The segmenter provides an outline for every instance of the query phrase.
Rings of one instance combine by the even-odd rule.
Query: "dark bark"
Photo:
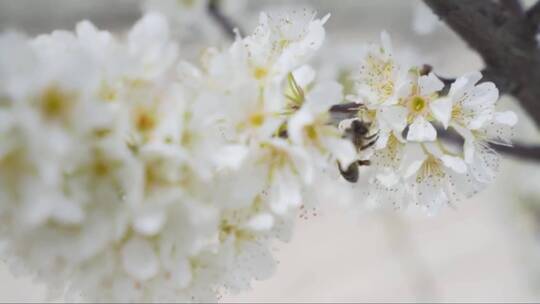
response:
[[[532,25],[538,27],[538,26],[540,23],[540,1],[538,1],[528,10],[526,15],[528,20],[531,24]]]
[[[429,7],[474,50],[483,58],[485,64],[484,75],[484,80],[492,81],[498,86],[500,91],[515,96],[537,125],[540,126],[540,86],[537,82],[540,78],[540,52],[535,38],[538,27],[522,14],[516,14],[515,10],[507,9],[502,3],[489,0],[424,0]],[[532,16],[531,10],[526,14]]]
[[[484,81],[491,81],[495,83],[501,92],[514,95],[540,127],[540,85],[535,85],[540,79],[540,55],[535,38],[537,26],[540,22],[540,2],[536,3],[525,15],[518,0],[501,0],[497,3],[490,0],[424,0],[426,4],[475,50],[481,55],[486,66],[482,72]],[[500,153],[524,160],[540,161],[540,146],[516,143],[511,147],[491,143],[491,148]],[[208,7],[210,13],[230,38],[234,39],[234,29],[238,27],[220,11],[218,0],[210,0]],[[354,116],[359,109],[359,105],[354,103],[333,105],[330,112],[335,122]],[[439,132],[441,139],[452,142],[463,140],[446,132]],[[441,78],[448,89],[453,79],[449,78]],[[425,65],[426,73],[430,72],[432,67]]]
[[[540,161],[540,145],[533,145],[516,142],[513,142],[512,146],[503,145],[494,143],[490,143],[489,146],[494,150],[499,153],[512,158],[524,161],[533,161],[537,162]],[[443,131],[445,130],[437,130],[438,136],[444,141],[456,144],[463,144],[463,139],[458,135],[454,133],[448,132]]]

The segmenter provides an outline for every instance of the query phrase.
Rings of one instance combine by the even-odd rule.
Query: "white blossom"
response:
[[[349,98],[361,104],[357,117],[371,125],[372,133],[377,131],[378,139],[371,153],[363,153],[362,157],[370,159],[372,167],[369,173],[374,176],[367,191],[369,199],[383,205],[386,201],[397,207],[403,207],[408,199],[432,211],[478,192],[494,180],[498,164],[498,156],[489,146],[489,142],[510,144],[511,127],[518,120],[513,112],[496,112],[495,105],[499,94],[493,83],[487,82],[475,85],[481,78],[480,73],[471,73],[457,79],[452,85],[447,95],[442,95],[443,83],[432,73],[420,76],[420,69],[404,65],[393,58],[389,36],[383,32],[380,46],[371,46],[363,58],[356,82],[356,95]],[[456,132],[462,136],[464,143],[463,147],[448,146],[437,134],[436,126],[439,126],[439,132]],[[404,74],[397,71],[408,70]]]
[[[330,15],[320,18],[307,9],[277,14],[262,14],[253,34],[242,37],[238,32],[231,46],[205,48],[197,62],[190,62],[178,42],[184,41],[161,13],[183,6],[185,20],[172,23],[197,24],[208,1],[151,2],[147,12],[122,39],[83,20],[73,32],[59,31],[33,38],[11,33],[0,35],[0,208],[2,255],[70,300],[130,302],[190,301],[215,302],[222,292],[238,292],[249,289],[252,281],[270,278],[276,266],[271,247],[275,240],[289,241],[297,214],[326,200],[362,200],[366,205],[404,207],[410,202],[432,211],[478,192],[494,180],[499,159],[489,143],[510,144],[512,126],[518,121],[514,113],[496,111],[498,92],[493,83],[476,83],[482,78],[478,72],[457,78],[446,95],[443,82],[433,73],[427,74],[396,59],[388,33],[381,34],[381,44],[368,45],[360,55],[353,96],[343,96],[343,86],[332,79],[319,80],[316,68],[310,62],[326,39],[324,26]],[[355,103],[344,119],[332,116],[331,109],[350,100]],[[454,131],[463,138],[464,145],[448,145],[441,135]],[[343,168],[351,168],[359,185],[349,185],[339,175]],[[361,124],[366,134],[351,134],[352,124]]]

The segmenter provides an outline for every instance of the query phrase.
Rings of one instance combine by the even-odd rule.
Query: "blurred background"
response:
[[[351,208],[340,203],[339,198],[321,207],[317,216],[298,222],[293,239],[289,244],[276,244],[276,255],[280,263],[277,272],[270,280],[254,283],[252,291],[236,295],[224,295],[223,302],[383,302],[394,301],[481,302],[540,302],[540,164],[505,158],[502,164],[498,181],[478,196],[432,216],[410,212],[396,212],[369,210],[350,212]],[[333,15],[327,24],[327,39],[319,59],[321,73],[334,78],[339,71],[338,67],[354,64],[354,54],[362,42],[377,42],[381,30],[387,30],[393,38],[394,49],[409,60],[431,64],[439,75],[448,77],[482,68],[481,59],[440,22],[418,1],[409,0],[331,1],[253,1],[231,0],[224,4],[224,12],[247,33],[252,29],[261,10],[273,11],[288,6],[314,8],[322,15],[328,12]],[[58,29],[72,30],[78,21],[88,19],[100,28],[121,33],[132,25],[146,8],[155,7],[155,3],[133,0],[0,0],[0,31],[15,30],[35,35]],[[178,31],[185,57],[196,57],[202,45],[210,43],[219,46],[227,45],[226,36],[210,17],[193,19],[189,11],[197,0],[177,2],[187,6],[188,13],[169,11],[179,26]],[[10,274],[5,264],[0,261],[0,302],[44,301],[45,288],[27,278],[16,278]],[[525,142],[540,143],[540,134],[511,98],[502,97],[501,104],[520,113],[521,119],[516,131],[517,137]],[[189,33],[202,33],[203,44]]]

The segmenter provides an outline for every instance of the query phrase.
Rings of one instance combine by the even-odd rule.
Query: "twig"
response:
[[[540,87],[537,83],[540,78],[540,51],[535,40],[536,26],[532,25],[528,19],[518,15],[507,9],[500,3],[489,0],[424,0],[425,3],[483,58],[485,64],[484,79],[492,81],[498,86],[501,92],[513,95],[519,100],[522,106],[530,115],[538,126],[540,126]]]
[[[497,152],[516,159],[528,161],[540,161],[540,145],[533,145],[515,142],[510,146],[493,143],[489,143],[490,147]],[[437,129],[437,133],[438,137],[445,141],[452,143],[462,145],[464,140],[458,135],[441,129]]]
[[[516,142],[511,146],[507,146],[499,144],[490,143],[491,148],[500,153],[517,159],[529,161],[540,161],[540,145],[534,145]],[[337,124],[341,120],[355,117],[359,108],[361,105],[357,103],[342,103],[344,104],[334,105],[329,109],[333,122]],[[443,140],[453,143],[462,144],[463,140],[459,135],[439,129],[437,132],[438,136]]]
[[[210,0],[208,3],[208,10],[210,14],[215,20],[219,25],[227,36],[232,40],[235,38],[235,28],[242,36],[242,32],[238,25],[234,24],[234,22],[222,13],[219,4],[219,0]]]

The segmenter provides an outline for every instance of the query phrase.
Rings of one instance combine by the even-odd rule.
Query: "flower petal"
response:
[[[236,170],[241,166],[249,151],[249,149],[242,145],[230,145],[222,147],[215,155],[214,158],[214,162],[218,169],[222,169],[226,168]]]
[[[150,243],[146,239],[135,237],[129,240],[122,248],[121,252],[122,258],[122,264],[125,271],[135,279],[144,281],[152,278],[158,273],[159,267],[159,262],[156,254]]]
[[[252,217],[247,223],[247,227],[255,231],[265,231],[269,230],[273,227],[274,223],[274,217],[269,213],[262,213]]]
[[[396,135],[401,134],[405,128],[407,124],[407,117],[408,111],[405,107],[399,106],[392,106],[388,107],[383,107],[379,112],[381,117],[387,125],[389,125]]]
[[[405,154],[403,162],[404,170],[403,177],[407,179],[414,175],[420,168],[424,162],[427,158],[427,156],[421,149],[417,144],[412,146],[408,146],[405,151]]]
[[[452,83],[448,96],[452,97],[453,100],[457,100],[461,98],[466,91],[470,89],[482,78],[482,74],[476,71],[475,72],[469,73],[458,78]]]
[[[333,105],[341,103],[343,98],[343,90],[342,86],[338,83],[333,81],[318,84],[307,96],[307,105],[310,109],[312,113],[317,114],[325,112]]]
[[[164,210],[156,208],[153,210],[147,210],[143,211],[138,215],[134,218],[133,225],[134,229],[139,233],[143,235],[149,236],[156,235],[162,228],[166,221],[166,214]]]
[[[443,124],[444,129],[448,128],[448,125],[451,117],[452,111],[452,102],[450,98],[440,98],[430,103],[430,106],[431,112],[436,119]]]
[[[430,95],[441,90],[444,86],[444,83],[433,73],[429,73],[428,75],[420,76],[418,80],[418,82],[420,89],[420,94],[423,96]]]
[[[517,115],[512,111],[506,111],[504,112],[495,112],[494,115],[494,120],[498,123],[510,126],[514,126],[517,123],[518,119]]]
[[[306,87],[307,86],[311,83],[312,83],[315,78],[316,74],[315,70],[310,66],[308,65],[303,65],[297,69],[292,72],[294,77],[294,79],[298,85],[302,88]]]
[[[452,128],[454,128],[464,139],[464,144],[463,148],[464,158],[465,162],[469,164],[473,161],[475,147],[474,146],[475,138],[473,133],[468,129],[456,124],[452,124]]]
[[[299,144],[303,144],[303,137],[304,127],[314,121],[314,117],[312,113],[305,106],[297,112],[292,116],[288,123],[288,129],[287,127],[289,137],[293,143]]]
[[[350,141],[337,138],[328,138],[324,140],[325,146],[336,159],[340,162],[343,167],[347,167],[356,160],[357,156],[356,150],[354,146]]]
[[[434,213],[443,206],[449,203],[449,199],[440,182],[435,179],[431,178],[423,178],[416,182],[417,201],[419,205],[429,211],[429,213]]]
[[[407,140],[410,141],[420,142],[429,141],[435,141],[437,134],[435,129],[431,123],[427,121],[424,117],[418,116],[410,126],[407,136]]]
[[[467,166],[465,162],[461,158],[448,155],[444,155],[440,157],[440,158],[444,165],[449,168],[455,171],[455,172],[463,174],[467,171]]]

